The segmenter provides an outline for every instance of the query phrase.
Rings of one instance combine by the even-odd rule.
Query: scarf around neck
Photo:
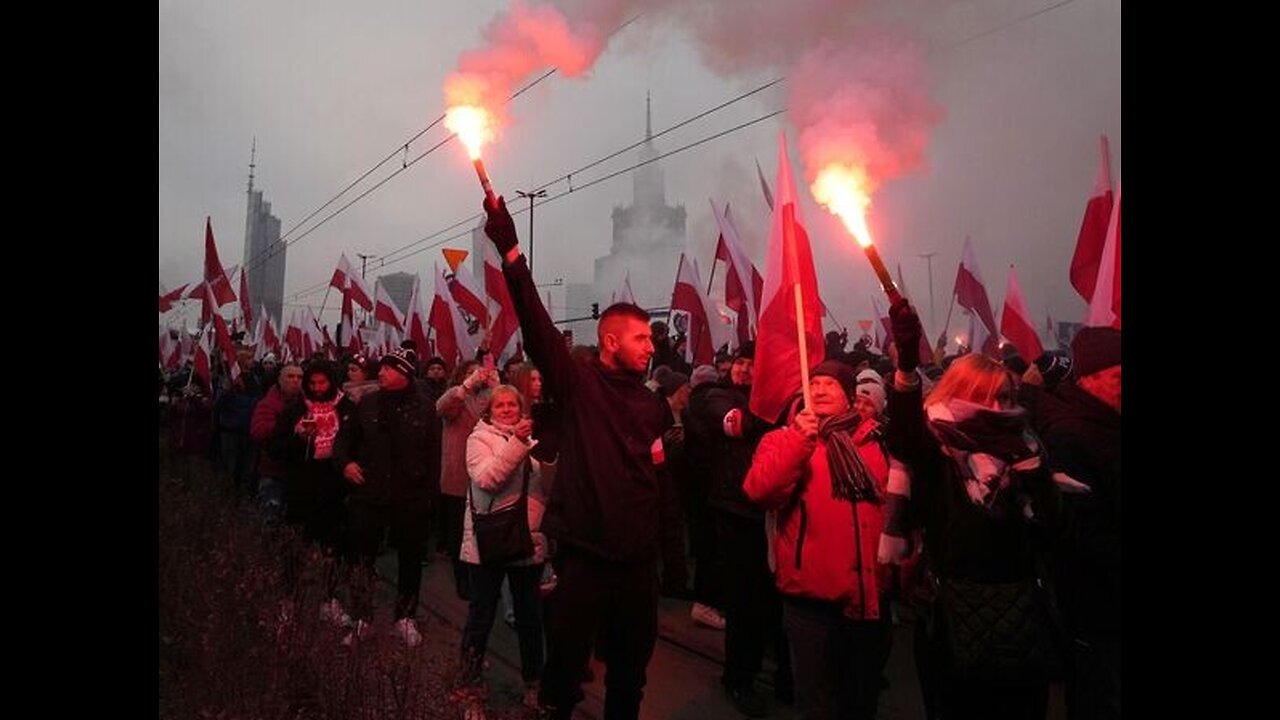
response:
[[[818,436],[826,445],[833,497],[852,503],[862,501],[877,503],[881,502],[880,494],[870,473],[863,462],[852,440],[853,432],[862,424],[862,418],[856,412],[850,411],[843,414],[822,419],[819,424]]]
[[[963,400],[953,399],[926,407],[929,429],[938,440],[942,450],[955,464],[963,481],[966,493],[973,504],[998,514],[1003,500],[1010,500],[1027,518],[1034,517],[1029,498],[1014,482],[1015,473],[1040,468],[1042,457],[1041,444],[1028,426],[1026,411],[1021,408],[999,410]]]

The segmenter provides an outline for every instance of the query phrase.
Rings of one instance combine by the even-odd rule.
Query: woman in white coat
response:
[[[539,463],[529,455],[536,442],[532,437],[532,421],[527,416],[524,399],[515,387],[502,385],[493,389],[488,411],[468,437],[466,459],[471,497],[465,513],[460,558],[470,570],[472,593],[468,617],[462,638],[459,685],[462,689],[479,687],[488,637],[493,625],[504,578],[509,582],[515,604],[515,622],[521,654],[522,674],[526,687],[526,699],[535,700],[544,658],[541,603],[539,585],[546,556],[546,541],[539,529],[545,506]],[[534,555],[505,564],[486,563],[475,540],[473,513],[488,513],[512,506],[519,501],[526,475],[528,479],[528,523],[534,543]]]

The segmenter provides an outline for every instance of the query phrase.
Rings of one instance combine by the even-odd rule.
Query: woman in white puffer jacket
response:
[[[493,388],[488,411],[468,437],[466,458],[471,497],[465,513],[460,557],[471,573],[472,598],[462,638],[459,687],[479,687],[484,655],[497,610],[503,578],[509,581],[515,603],[515,617],[527,698],[535,698],[544,658],[542,631],[542,613],[539,585],[546,556],[546,539],[539,529],[546,504],[538,461],[529,455],[536,441],[532,439],[532,421],[528,417],[524,399],[515,387],[504,385]],[[488,513],[512,506],[518,502],[527,472],[528,476],[528,521],[534,544],[534,553],[531,557],[503,565],[485,564],[474,535],[472,505],[479,513]]]

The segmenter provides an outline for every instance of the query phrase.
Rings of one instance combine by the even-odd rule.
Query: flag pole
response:
[[[811,399],[807,344],[804,315],[803,300],[794,231],[795,215],[795,203],[787,203],[784,207],[783,213],[784,253],[787,258],[789,271],[793,279],[796,325],[800,362],[802,389],[805,407],[812,408]]]
[[[331,284],[326,287],[326,291],[319,310],[318,315],[322,315],[326,304],[329,293],[333,286]],[[348,291],[344,290],[344,298],[347,292]]]

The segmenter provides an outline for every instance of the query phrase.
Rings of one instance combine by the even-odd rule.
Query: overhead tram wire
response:
[[[456,134],[451,134],[403,165],[311,227],[299,236],[285,242],[284,247],[288,248],[303,239],[354,204],[378,189],[383,185],[456,137]],[[345,194],[392,158],[408,147],[408,145],[443,120],[445,116],[441,115],[426,128],[408,141],[401,145],[386,158],[371,168],[323,205],[294,226],[289,232],[292,232]],[[256,266],[279,251],[279,247],[275,245],[264,251],[250,260],[245,266],[251,268]],[[508,102],[547,78],[557,71],[553,68],[513,93]]]
[[[407,141],[399,145],[385,158],[376,164],[328,201],[290,228],[280,239],[283,239],[345,194],[379,168],[384,165],[398,154],[406,151],[409,145],[442,121],[446,115],[442,114],[425,128]],[[373,187],[325,218],[301,235],[287,242],[285,247],[291,246],[371,192],[456,136],[452,135],[405,164]],[[505,102],[512,101],[556,72],[556,68],[552,68],[514,92]],[[245,263],[245,267],[251,268],[278,252],[278,247],[264,251]],[[610,37],[620,32],[641,17],[644,13],[637,13],[612,31]]]
[[[651,159],[643,161],[551,196],[535,204],[535,208],[563,198],[574,193],[591,187],[654,162],[656,162],[774,117],[786,111],[786,108],[782,108],[658,155]],[[462,225],[473,224],[482,216],[478,213],[461,220],[410,245],[395,251],[379,259],[378,268],[386,267],[470,234],[470,229],[450,236],[390,260],[386,259],[389,255],[443,234]],[[322,282],[299,291],[290,298],[295,299],[324,289],[329,282]],[[512,216],[527,212],[528,208],[521,208],[511,212]]]
[[[783,81],[786,77],[779,77],[753,89],[738,95],[720,104],[692,116],[641,141],[631,144],[538,186],[535,190],[542,190],[572,177],[638,147],[648,141],[658,138],[758,93]],[[399,260],[394,256],[464,224],[477,221],[481,216],[478,212],[441,230],[435,232],[385,254],[379,267]],[[513,216],[527,211],[522,208],[512,212]],[[443,243],[456,238],[450,236]]]

